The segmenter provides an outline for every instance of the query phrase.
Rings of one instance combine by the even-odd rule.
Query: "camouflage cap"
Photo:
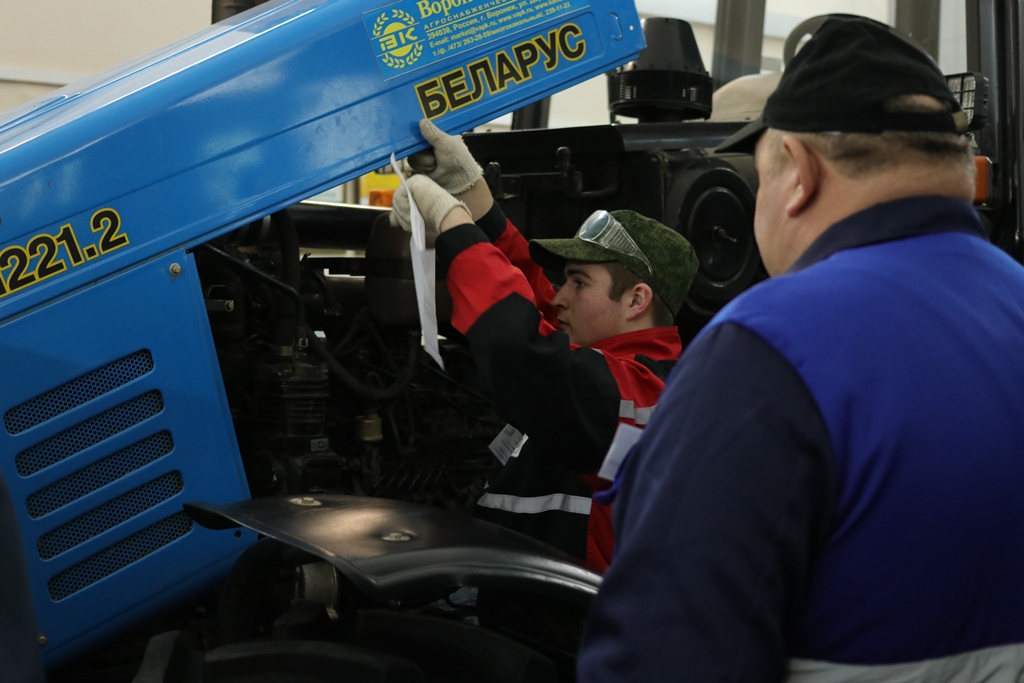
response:
[[[611,216],[620,223],[650,263],[651,273],[643,259],[584,240],[579,237],[556,239],[534,239],[528,243],[532,259],[546,269],[561,270],[567,261],[598,262],[618,261],[642,280],[663,300],[674,315],[680,310],[699,267],[694,248],[682,235],[659,222],[629,210],[612,211]]]

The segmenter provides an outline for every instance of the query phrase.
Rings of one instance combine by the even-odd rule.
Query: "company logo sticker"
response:
[[[372,29],[372,36],[377,42],[378,55],[383,64],[393,69],[402,70],[416,63],[423,54],[423,43],[417,32],[417,21],[412,15],[400,9],[394,9],[389,12],[383,11],[374,22]]]
[[[382,76],[385,80],[398,77],[489,43],[506,40],[513,34],[529,30],[540,31],[554,22],[565,22],[573,14],[589,7],[589,0],[400,0],[384,8],[379,8],[363,13],[364,24]]]

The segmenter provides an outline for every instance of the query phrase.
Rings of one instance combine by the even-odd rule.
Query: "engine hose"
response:
[[[294,319],[297,323],[278,331],[287,338],[277,340],[280,344],[290,346],[294,345],[299,335],[299,330],[305,330],[304,313],[304,307],[300,296],[297,290],[250,264],[208,243],[197,247],[197,249],[214,256],[236,270],[253,277],[284,293],[290,301],[295,312]]]
[[[330,352],[326,345],[309,330],[307,330],[310,350],[327,365],[331,374],[347,388],[367,400],[372,401],[381,401],[393,399],[408,387],[413,377],[418,361],[418,355],[420,344],[418,336],[413,334],[409,335],[409,352],[406,366],[394,383],[387,387],[380,388],[369,385],[361,381],[346,369]]]
[[[356,332],[364,323],[369,311],[368,307],[364,306],[355,313],[345,333],[340,340],[334,346],[331,350],[331,354],[336,357],[342,353],[355,336]]]
[[[386,343],[377,327],[371,323],[369,326],[370,333],[382,351],[385,355],[385,359],[391,370],[397,375],[399,374],[398,366],[388,348]],[[417,359],[413,358],[414,362]]]

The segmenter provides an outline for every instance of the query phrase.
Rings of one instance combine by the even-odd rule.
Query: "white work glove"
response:
[[[424,220],[425,231],[437,233],[444,218],[455,208],[461,207],[469,214],[469,210],[464,203],[460,201],[428,177],[423,175],[414,175],[408,179],[406,183]],[[398,225],[408,232],[411,232],[410,205],[405,186],[400,186],[394,193],[393,204],[389,217],[392,226]]]
[[[419,121],[420,132],[433,149],[411,155],[407,160],[412,169],[427,176],[452,195],[459,195],[469,190],[482,176],[482,169],[473,157],[461,137],[447,134],[426,118]]]

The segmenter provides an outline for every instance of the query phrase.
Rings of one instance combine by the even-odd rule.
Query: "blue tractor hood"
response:
[[[177,248],[187,248],[384,165],[393,151],[399,159],[425,146],[416,122],[426,116],[447,131],[459,133],[635,58],[645,44],[632,0],[292,0],[274,0],[226,20],[186,39],[0,116],[0,320],[133,264]]]

